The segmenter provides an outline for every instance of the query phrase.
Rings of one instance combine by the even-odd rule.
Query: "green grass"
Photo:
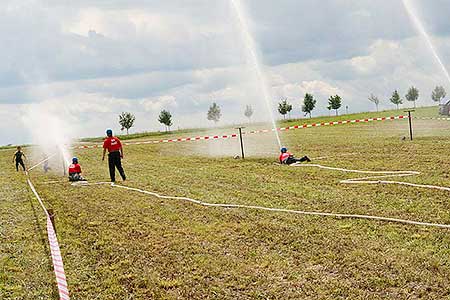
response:
[[[75,188],[56,175],[45,175],[37,169],[31,177],[47,206],[57,212],[56,224],[70,290],[74,299],[450,299],[450,238],[448,230],[360,220],[324,218],[247,210],[207,208],[184,202],[161,199],[104,185]],[[213,203],[236,203],[305,210],[376,215],[431,222],[450,223],[449,192],[390,185],[345,185],[338,182],[354,175],[325,170],[284,167],[274,164],[275,156],[265,146],[260,148],[269,154],[250,157],[245,161],[232,159],[230,155],[212,157],[203,155],[211,150],[236,147],[237,140],[225,140],[210,149],[211,142],[202,142],[128,146],[124,163],[129,180],[126,185],[173,196],[186,196]],[[317,162],[325,165],[368,170],[418,170],[423,175],[401,179],[409,182],[450,186],[450,121],[414,120],[416,139],[412,142],[400,139],[409,133],[406,120],[356,124],[282,132],[281,139],[294,153],[326,158]],[[0,155],[2,201],[0,207],[2,213],[1,230],[0,299],[55,299],[53,278],[45,244],[45,218],[26,185],[24,176],[15,172],[10,164],[10,153],[4,150]],[[92,182],[108,180],[107,165],[101,162],[101,149],[77,150],[86,177]],[[271,138],[271,134],[245,137],[246,146],[255,148]],[[61,182],[56,184],[45,184],[54,180]]]

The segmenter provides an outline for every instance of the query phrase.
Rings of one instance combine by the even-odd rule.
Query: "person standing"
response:
[[[19,171],[19,167],[18,169],[19,163],[22,167],[24,172],[26,170],[23,159],[23,158],[27,159],[26,158],[25,154],[21,151],[21,147],[19,146],[18,146],[16,151],[13,156],[13,164],[15,161],[16,171]]]
[[[121,142],[118,138],[113,136],[113,133],[111,129],[108,129],[106,132],[107,137],[104,141],[103,146],[103,153],[102,162],[105,158],[106,150],[108,150],[108,159],[110,176],[111,182],[115,182],[115,169],[116,167],[121,176],[124,181],[126,180],[126,176],[121,163],[121,159],[123,159],[123,148]]]

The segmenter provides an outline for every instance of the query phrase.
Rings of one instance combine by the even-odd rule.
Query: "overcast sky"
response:
[[[174,115],[174,127],[211,126],[205,117],[208,107],[214,100],[222,107],[223,123],[242,122],[245,105],[252,104],[257,120],[267,119],[268,113],[260,94],[260,88],[246,58],[246,49],[236,17],[229,0],[96,0],[2,0],[0,6],[0,39],[2,58],[0,62],[0,144],[30,142],[30,114],[47,111],[73,126],[77,136],[100,136],[108,126],[118,131],[117,116],[122,110],[136,113],[136,127],[131,131],[156,130],[163,129],[156,120],[161,109],[168,109]],[[287,97],[294,107],[294,116],[300,116],[301,101],[307,91],[318,99],[316,114],[327,114],[327,97],[339,93],[352,112],[375,109],[367,98],[371,92],[380,97],[383,108],[395,108],[387,101],[393,90],[398,89],[403,96],[411,85],[417,86],[422,94],[418,104],[431,104],[430,96],[433,86],[443,85],[450,91],[449,85],[425,44],[414,28],[400,0],[241,0],[248,14],[251,31],[259,48],[264,70],[273,95],[274,109],[280,97]],[[408,0],[415,5],[445,65],[450,65],[450,0]]]

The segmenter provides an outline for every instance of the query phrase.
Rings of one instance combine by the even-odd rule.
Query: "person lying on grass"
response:
[[[311,161],[307,156],[303,156],[303,157],[299,159],[294,157],[294,155],[288,152],[286,147],[282,147],[284,148],[281,148],[281,155],[280,153],[279,160],[280,164],[285,164],[290,165],[295,163],[307,161],[305,162],[311,162]]]
[[[78,162],[78,158],[77,157],[73,157],[75,158],[72,158],[72,163],[73,164],[69,165],[69,181],[73,182],[80,181],[87,181],[81,175],[81,167]]]

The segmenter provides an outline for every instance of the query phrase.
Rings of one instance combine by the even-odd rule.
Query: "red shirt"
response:
[[[281,163],[282,163],[286,160],[291,156],[292,156],[292,154],[288,152],[284,153],[281,153],[279,157],[280,164]]]
[[[69,166],[69,174],[72,173],[81,173],[81,166],[78,164],[72,164],[70,165]]]
[[[122,146],[121,142],[120,141],[117,137],[108,137],[104,140],[103,147],[104,149],[108,149],[108,152],[112,152],[119,151]]]

